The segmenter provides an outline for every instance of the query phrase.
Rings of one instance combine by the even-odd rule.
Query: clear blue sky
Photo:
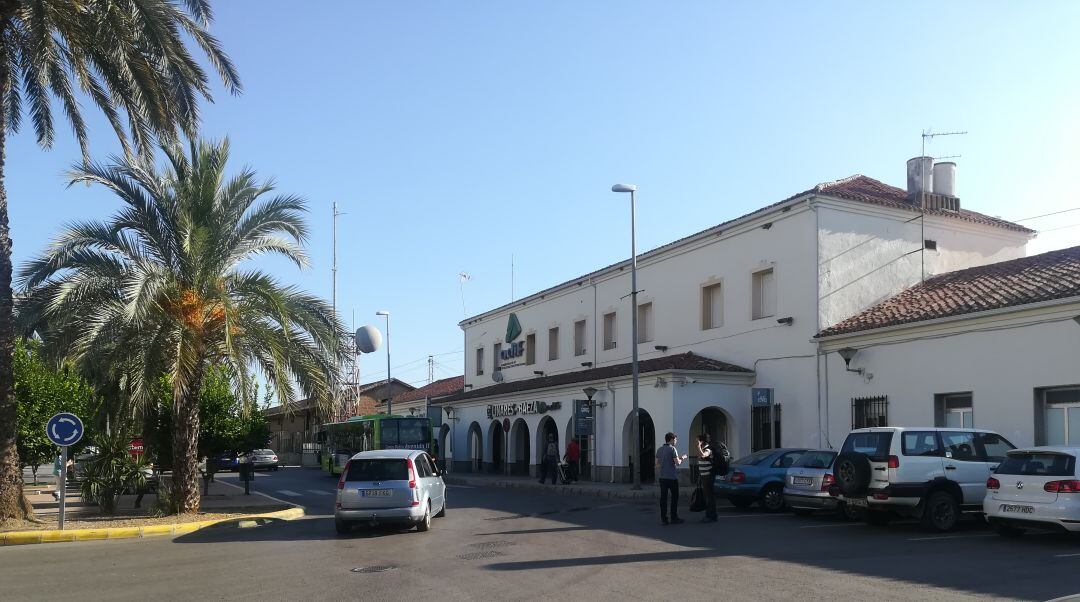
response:
[[[246,92],[237,98],[221,93],[204,110],[204,136],[232,138],[235,167],[247,164],[276,179],[280,190],[310,199],[314,268],[302,273],[281,263],[267,266],[283,278],[330,297],[330,202],[340,204],[338,307],[346,324],[376,323],[375,310],[392,310],[393,358],[397,376],[418,384],[426,379],[426,355],[439,353],[437,378],[462,372],[460,271],[473,275],[463,288],[470,316],[510,301],[510,254],[516,259],[516,294],[522,296],[624,258],[629,255],[627,200],[608,191],[613,182],[628,181],[639,185],[639,249],[652,248],[827,181],[860,173],[903,187],[905,160],[918,154],[921,130],[969,130],[970,135],[933,141],[929,155],[960,155],[957,190],[965,207],[1014,220],[1080,206],[1074,178],[1080,160],[1078,3],[902,2],[886,8],[882,3],[556,2],[314,2],[302,4],[267,0],[218,0],[213,30],[238,65]],[[7,171],[17,263],[40,251],[66,220],[107,216],[117,205],[102,189],[66,188],[62,173],[79,155],[71,137],[60,136],[54,150],[42,153],[26,130],[9,142]],[[1031,246],[1035,252],[1080,244],[1079,212],[1024,223],[1048,231]],[[104,122],[94,114],[93,155],[105,157],[118,148]],[[363,381],[383,377],[385,355],[365,356]]]

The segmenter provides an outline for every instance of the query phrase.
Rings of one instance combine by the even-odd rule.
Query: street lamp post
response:
[[[635,197],[636,185],[630,184],[617,184],[612,186],[612,192],[621,193],[630,192],[631,222],[631,321],[632,329],[631,338],[632,360],[632,407],[631,428],[634,438],[632,443],[640,448],[639,399],[638,383],[639,379],[638,350],[637,284],[636,275],[637,262],[636,247],[636,201]],[[632,490],[641,490],[641,466],[637,466],[632,475]],[[638,464],[645,460],[639,457]]]
[[[387,310],[381,310],[376,312],[376,316],[384,316],[386,320],[386,324],[387,376],[387,415],[392,414],[392,389],[390,359],[390,312]]]

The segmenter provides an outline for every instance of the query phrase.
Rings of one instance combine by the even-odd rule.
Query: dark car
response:
[[[806,448],[779,448],[760,451],[733,461],[728,474],[717,478],[714,488],[718,498],[726,498],[735,506],[741,508],[748,507],[756,502],[764,509],[771,512],[777,512],[785,508],[784,488],[787,471],[807,450]]]
[[[227,451],[210,458],[210,462],[213,463],[215,473],[216,472],[223,472],[238,471],[239,459],[237,453],[231,451]]]

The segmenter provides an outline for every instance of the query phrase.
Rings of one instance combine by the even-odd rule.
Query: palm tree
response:
[[[62,109],[87,160],[88,131],[79,101],[88,100],[103,112],[127,152],[149,153],[154,147],[154,138],[173,142],[181,132],[190,137],[197,134],[199,97],[211,100],[207,75],[184,45],[188,37],[201,49],[231,92],[239,93],[239,81],[233,65],[206,30],[212,18],[208,0],[140,0],[134,3],[111,0],[0,0],[0,520],[26,517],[28,505],[22,495],[21,476],[15,442],[16,411],[12,366],[13,351],[11,238],[4,175],[6,135],[18,132],[25,113],[32,123],[39,145],[48,149],[54,141],[53,98]]]
[[[304,200],[288,195],[265,198],[273,186],[246,169],[228,180],[224,172],[230,149],[227,141],[191,143],[189,156],[176,146],[163,145],[168,167],[160,171],[144,158],[115,159],[111,165],[86,164],[73,170],[72,181],[108,186],[124,203],[122,209],[107,222],[73,223],[44,253],[20,270],[20,284],[27,290],[18,312],[43,326],[46,343],[62,346],[67,357],[84,365],[91,362],[120,366],[130,395],[137,402],[149,402],[160,376],[167,373],[172,384],[174,426],[173,447],[175,505],[178,512],[196,512],[199,505],[197,476],[198,396],[208,366],[221,364],[231,370],[238,396],[250,396],[255,369],[285,404],[299,391],[328,407],[344,356],[344,331],[328,302],[280,283],[268,274],[245,266],[250,259],[264,255],[283,257],[302,269],[309,264],[303,246],[307,233]]]

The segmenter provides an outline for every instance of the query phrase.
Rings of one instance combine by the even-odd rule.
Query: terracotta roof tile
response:
[[[851,333],[892,326],[1080,296],[1080,246],[1023,258],[956,271],[936,276],[854,316],[820,332],[817,338]]]
[[[465,392],[438,400],[440,404],[490,396],[566,385],[575,383],[608,379],[630,375],[632,371],[632,363],[624,363],[523,380],[505,382]],[[692,352],[639,361],[639,374],[671,370],[730,372],[752,374],[752,370],[692,353]]]
[[[394,397],[393,402],[395,404],[424,399],[430,396],[433,399],[444,397],[464,390],[464,376],[457,376],[435,381],[425,386],[398,395]]]

